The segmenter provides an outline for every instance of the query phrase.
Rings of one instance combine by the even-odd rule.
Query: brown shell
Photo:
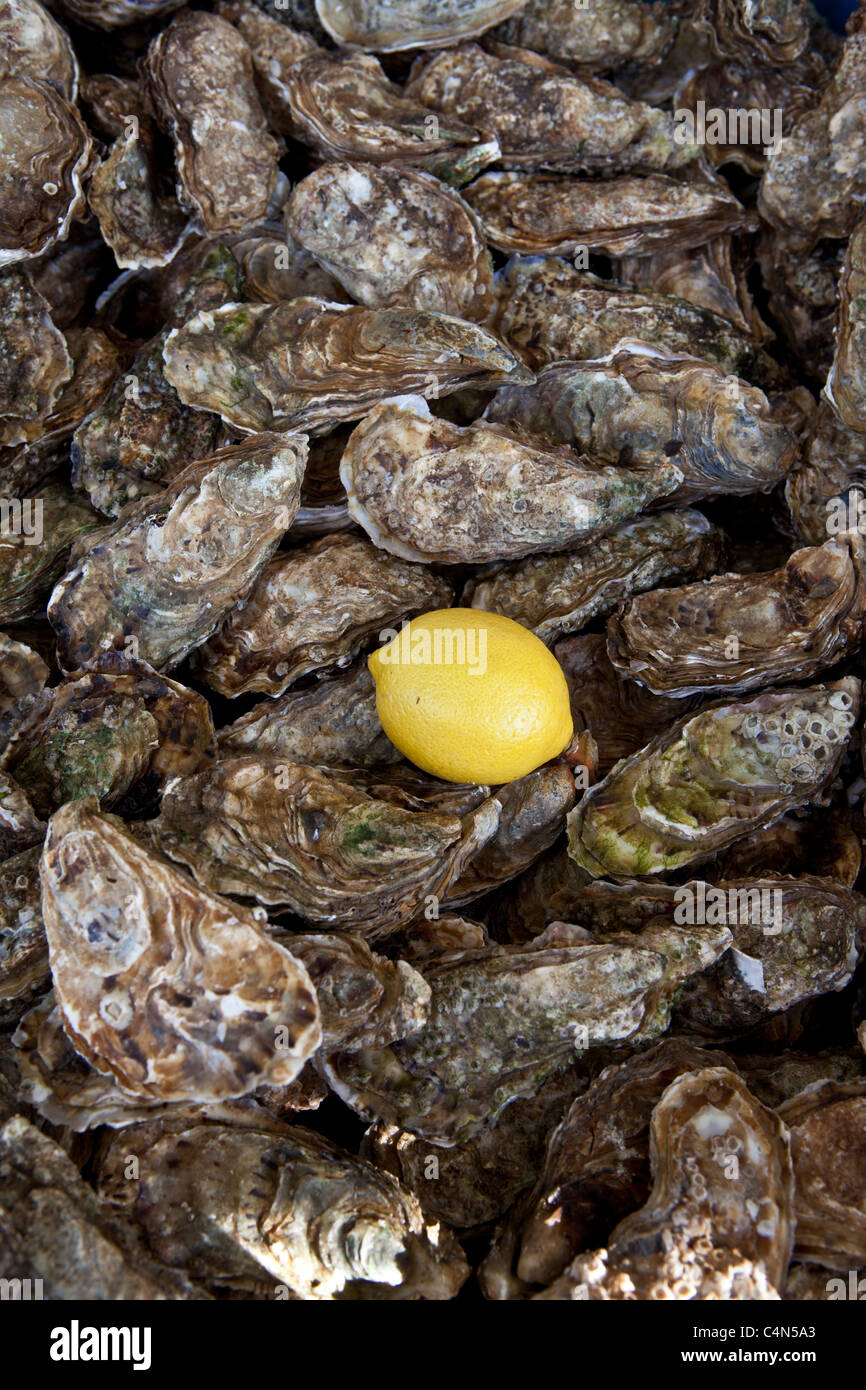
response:
[[[150,46],[145,68],[160,122],[174,140],[181,201],[197,214],[206,230],[212,233],[245,226],[265,216],[277,182],[279,146],[268,129],[256,90],[250,49],[237,30],[217,16],[199,11],[188,11],[174,19]]]
[[[558,61],[566,60],[578,68],[598,72],[609,71],[631,62],[643,67],[658,62],[673,42],[677,23],[669,6],[645,3],[641,0],[596,0],[584,6],[575,5],[572,0],[528,0],[515,16],[500,26],[492,38],[547,54]]]
[[[98,220],[103,238],[111,248],[118,266],[122,268],[136,268],[168,265],[180,247],[188,231],[188,218],[173,199],[164,196],[160,187],[151,125],[145,118],[135,118],[135,123],[129,122],[105,158],[94,170],[88,190],[88,204]]]
[[[845,256],[839,283],[839,315],[835,355],[825,388],[826,396],[846,427],[866,435],[866,218],[863,218],[851,237]]]
[[[734,252],[735,237],[723,234],[698,247],[686,248],[675,246],[644,256],[626,256],[618,261],[617,278],[634,285],[639,289],[684,299],[727,320],[744,333],[752,334],[758,343],[772,337],[771,330],[763,322],[755,307],[746,278],[746,269]]]
[[[711,238],[744,227],[746,219],[744,209],[723,185],[680,182],[663,174],[623,175],[607,180],[559,178],[539,173],[487,172],[464,190],[464,198],[479,217],[490,245],[509,253],[573,256],[580,248],[613,256],[649,254],[672,245],[687,247],[701,244]]]
[[[391,52],[420,47],[435,48],[475,36],[506,19],[521,7],[522,0],[438,0],[432,7],[428,0],[401,0],[398,5],[391,0],[315,0],[318,18],[330,37],[342,46],[354,46],[379,52]]]
[[[355,301],[371,307],[400,306],[443,313],[475,321],[484,321],[492,306],[492,264],[478,219],[458,195],[428,173],[356,162],[325,164],[297,184],[286,206],[286,227],[291,236],[340,282]]]
[[[779,1112],[790,1131],[796,1186],[796,1257],[844,1272],[866,1265],[866,1217],[864,1211],[864,1174],[866,1170],[866,1080],[837,1081],[831,1080],[815,1083],[782,1105]]]
[[[26,76],[48,82],[71,103],[77,97],[79,73],[76,57],[68,35],[38,0],[4,0],[0,6],[0,75]]]
[[[132,1095],[163,1101],[199,1101],[247,1094],[262,1082],[291,1082],[321,1040],[316,994],[305,969],[292,955],[267,937],[257,916],[197,887],[166,860],[141,846],[116,819],[99,816],[95,798],[65,805],[50,821],[40,868],[44,914],[54,985],[65,1028],[78,1052]]]
[[[447,581],[390,556],[356,534],[336,534],[274,557],[262,572],[245,602],[229,615],[223,627],[196,653],[195,666],[206,683],[230,698],[253,690],[278,696],[301,677],[330,666],[346,666],[365,643],[406,618],[449,605],[454,593]]]
[[[51,318],[48,304],[23,271],[15,268],[0,276],[0,322],[3,332],[3,342],[0,354],[0,444],[9,445],[25,442],[40,429],[41,421],[50,414],[73,371],[72,361],[64,336],[55,326]]]
[[[47,79],[7,74],[0,79],[0,168],[3,174],[3,189],[0,195],[0,267],[37,256],[67,235],[71,222],[85,210],[85,198],[82,183],[92,157],[93,141],[75,107]]]
[[[325,432],[339,421],[360,418],[385,397],[409,390],[436,397],[471,383],[478,386],[499,385],[508,380],[526,382],[532,377],[509,350],[485,329],[450,316],[405,308],[375,309],[331,303],[308,297],[271,305],[237,304],[199,315],[169,335],[164,352],[165,374],[184,402],[200,409],[217,409],[227,424],[242,431],[281,428]]]
[[[565,448],[557,448],[482,421],[463,429],[433,416],[421,396],[403,396],[382,403],[355,429],[343,455],[340,472],[349,500],[349,512],[378,546],[406,559],[430,562],[480,563],[569,548],[613,530],[652,502],[675,491],[683,476],[666,458],[643,473],[598,464]]]
[[[0,533],[0,621],[9,622],[41,614],[53,584],[64,573],[72,543],[97,529],[100,520],[91,507],[65,484],[54,482],[40,488],[36,497],[13,499],[8,520]],[[16,502],[20,512],[20,523],[16,525]]]
[[[0,863],[0,1026],[6,1027],[15,1022],[32,1005],[34,998],[50,986],[48,950],[41,910],[41,888],[39,876],[40,848],[36,846]]]

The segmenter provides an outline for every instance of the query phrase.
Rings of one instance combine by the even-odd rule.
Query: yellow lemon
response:
[[[457,608],[430,612],[412,620],[389,643],[371,655],[368,664],[376,685],[377,711],[384,730],[399,751],[424,771],[449,781],[499,784],[524,776],[563,751],[572,738],[573,728],[567,684],[561,666],[542,642],[529,630],[508,617],[473,609]]]

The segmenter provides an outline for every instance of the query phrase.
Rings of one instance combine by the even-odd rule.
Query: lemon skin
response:
[[[547,647],[528,629],[508,617],[473,609],[456,608],[434,611],[413,619],[396,638],[370,656],[368,664],[376,686],[377,711],[384,731],[400,752],[422,770],[448,781],[500,784],[522,777],[561,753],[574,736],[568,689],[562,668]]]

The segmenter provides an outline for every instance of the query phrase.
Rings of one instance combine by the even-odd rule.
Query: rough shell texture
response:
[[[549,646],[564,634],[580,631],[591,619],[609,613],[625,598],[676,578],[712,573],[719,567],[723,544],[721,534],[698,511],[662,512],[626,523],[610,534],[562,555],[534,557],[494,570],[491,575],[471,580],[463,592],[462,604],[486,611],[502,613],[529,628]]]
[[[306,452],[305,436],[264,434],[228,448],[183,470],[165,491],[128,506],[117,521],[97,532],[73,557],[73,567],[55,588],[48,607],[64,668],[71,671],[109,648],[122,648],[158,669],[174,665],[211,634],[234,605],[245,597],[297,511]]]
[[[570,0],[528,0],[513,17],[497,28],[494,37],[510,44],[517,44],[592,71],[606,71],[630,62],[647,66],[659,61],[674,40],[675,22],[668,6],[638,0],[601,0],[581,8]]]
[[[122,268],[144,268],[168,264],[179,249],[188,231],[188,218],[173,199],[164,195],[160,187],[152,130],[140,117],[137,124],[129,124],[93,173],[88,190],[88,203],[98,220],[103,237],[112,250],[118,266]]]
[[[485,329],[450,316],[404,308],[378,309],[332,304],[308,297],[273,305],[229,305],[212,313],[200,314],[169,335],[164,353],[166,375],[186,404],[218,411],[226,423],[242,431],[287,428],[325,432],[339,421],[362,417],[378,402],[399,392],[416,391],[435,397],[470,383],[480,386],[532,379],[513,354]]]
[[[191,869],[198,881],[219,891],[251,896],[263,903],[288,907],[306,919],[364,932],[369,937],[386,936],[423,910],[427,895],[444,896],[469,861],[494,833],[499,822],[500,802],[475,794],[463,815],[451,809],[429,810],[421,799],[393,794],[386,800],[341,777],[341,769],[328,770],[249,755],[217,763],[208,771],[175,782],[167,789],[153,834],[160,849]]]
[[[92,157],[93,141],[75,107],[50,82],[40,77],[7,75],[0,77],[0,174],[3,180],[0,195],[0,267],[39,255],[66,235],[73,220],[85,210],[85,198],[82,182]]]
[[[667,459],[643,474],[596,464],[566,449],[556,449],[483,421],[464,429],[433,416],[422,398],[411,395],[382,403],[355,429],[343,456],[340,473],[349,498],[349,510],[378,546],[409,560],[480,563],[570,547],[612,530],[654,500],[675,491],[683,476]]]
[[[780,1113],[790,1131],[796,1186],[796,1257],[844,1272],[866,1264],[866,1219],[864,1215],[864,1155],[866,1151],[866,1082],[861,1079],[847,1081],[821,1080],[809,1086],[780,1107]]]
[[[427,0],[342,0],[315,0],[318,18],[329,35],[340,45],[350,45],[381,52],[389,52],[420,47],[438,47],[476,36],[512,15],[520,6],[523,0],[440,0],[433,6]]]
[[[592,876],[646,876],[697,862],[819,795],[834,778],[859,713],[860,683],[851,678],[826,685],[767,692],[740,703],[718,703],[680,721],[638,753],[616,765],[606,778],[589,790],[569,817],[570,854]]]
[[[34,997],[50,986],[48,951],[41,911],[41,890],[38,868],[41,849],[34,847],[0,863],[0,1026],[5,1027],[17,1021],[21,1014],[32,1005]]]
[[[0,74],[26,76],[47,81],[71,102],[75,101],[78,90],[79,69],[73,46],[66,32],[37,0],[3,0],[0,10]]]
[[[41,614],[54,583],[64,572],[72,544],[78,539],[83,539],[98,528],[100,519],[84,499],[77,497],[67,485],[62,483],[48,483],[38,489],[35,497],[12,499],[7,521],[0,531],[0,621],[11,622]]]
[[[47,417],[73,373],[72,362],[64,336],[55,326],[51,318],[48,304],[23,271],[14,268],[0,278],[0,321],[3,327],[3,341],[0,353],[0,441],[7,445],[26,441],[34,419]]]
[[[43,909],[55,990],[66,1030],[78,1052],[133,1096],[165,1101],[198,1101],[245,1095],[261,1083],[290,1083],[320,1043],[321,1029],[315,992],[304,965],[265,935],[258,918],[193,885],[185,875],[132,838],[117,820],[100,816],[94,799],[68,804],[51,819],[42,858]]]
[[[866,435],[866,219],[862,219],[850,240],[844,260],[839,286],[839,319],[834,360],[825,387],[825,394],[845,425],[850,429]]]
[[[492,265],[478,219],[458,195],[428,173],[358,163],[327,163],[296,185],[286,207],[286,227],[291,236],[342,284],[356,302],[372,307],[400,306],[443,313],[471,320],[484,320],[492,307]]]
[[[451,585],[422,568],[384,554],[364,538],[342,532],[274,557],[261,574],[243,607],[232,612],[221,629],[197,653],[195,666],[210,686],[229,697],[256,690],[277,696],[306,674],[336,665],[347,665],[367,640],[421,612],[447,607],[453,596]]]
[[[201,1121],[195,1114],[136,1126],[109,1146],[101,1165],[100,1191],[104,1199],[139,1225],[149,1247],[169,1265],[187,1268],[207,1288],[256,1288],[266,1296],[330,1301],[341,1296],[407,1299],[445,1299],[453,1297],[469,1274],[461,1249],[446,1228],[426,1226],[417,1200],[389,1176],[310,1131],[239,1114],[233,1124]],[[129,1181],[124,1174],[128,1154],[140,1156],[139,1180]]]
[[[471,1138],[487,1123],[496,1119],[511,1100],[531,1094],[577,1050],[656,1037],[667,1026],[671,997],[688,974],[701,970],[727,948],[731,935],[723,928],[663,929],[589,945],[580,929],[556,923],[529,945],[453,952],[423,971],[433,991],[429,1018],[422,1031],[387,1048],[331,1053],[323,1063],[328,1082],[346,1102],[365,1116],[389,1122],[446,1146]]]

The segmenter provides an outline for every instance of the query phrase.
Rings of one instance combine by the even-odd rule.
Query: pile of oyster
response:
[[[0,1276],[41,1279],[48,1299],[828,1299],[866,1264],[866,916],[861,721],[866,570],[866,3],[838,36],[805,0],[223,0],[196,10],[161,0],[0,0]],[[365,658],[409,618],[454,605],[508,615],[549,645],[567,676],[577,737],[561,758],[506,786],[456,785],[420,773],[384,736]]]

